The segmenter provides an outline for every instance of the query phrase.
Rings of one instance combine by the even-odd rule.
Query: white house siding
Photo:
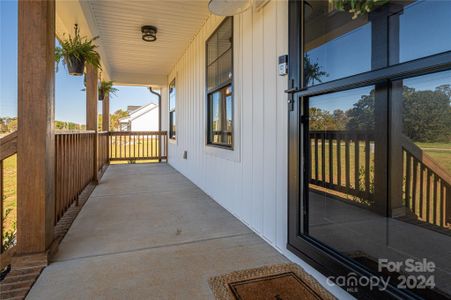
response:
[[[224,18],[215,16],[210,17],[172,70],[168,78],[169,83],[176,77],[177,97],[176,101],[177,127],[177,142],[169,142],[169,163],[196,184],[221,205],[242,221],[274,247],[291,259],[302,265],[325,284],[325,278],[286,249],[287,233],[287,97],[284,91],[287,87],[287,77],[278,76],[277,64],[278,56],[288,53],[288,2],[272,0],[259,11],[249,10],[242,14],[234,17],[234,129],[235,147],[233,151],[214,148],[205,145],[206,137],[205,49],[205,41]],[[162,100],[162,104],[164,119],[163,128],[167,128],[168,103],[166,95]],[[342,291],[333,287],[334,293],[342,298],[348,295]],[[188,158],[183,160],[183,153],[186,149]]]
[[[131,130],[134,131],[158,131],[158,107],[156,107],[151,110],[135,118],[131,121]]]

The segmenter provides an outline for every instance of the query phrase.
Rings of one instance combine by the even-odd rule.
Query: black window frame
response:
[[[289,107],[288,118],[288,233],[287,248],[292,252],[314,267],[325,276],[345,276],[352,272],[360,276],[371,276],[376,274],[351,259],[342,255],[335,250],[302,233],[301,228],[306,228],[308,209],[308,187],[309,172],[308,145],[308,101],[310,97],[372,85],[383,95],[387,110],[385,124],[381,134],[387,134],[387,154],[390,146],[390,93],[391,83],[396,80],[434,73],[451,69],[451,51],[444,52],[390,66],[388,59],[388,53],[385,54],[387,60],[385,66],[366,72],[307,87],[303,87],[303,33],[304,27],[303,20],[304,0],[290,0],[288,4],[289,8],[289,85],[287,90]],[[385,292],[377,289],[370,290],[366,287],[360,287],[356,293],[350,293],[355,297],[361,299],[376,299],[380,298],[405,299],[422,299],[411,291],[398,289],[390,284]],[[389,31],[385,30],[382,40],[386,45],[385,49],[389,49]],[[387,178],[385,184],[389,185],[390,175],[390,167],[388,162],[387,169]],[[388,8],[382,6],[379,10]]]
[[[205,42],[205,79],[206,101],[206,145],[208,146],[222,148],[228,150],[234,150],[234,80],[234,34],[234,16],[230,16],[225,18],[210,35]],[[211,129],[212,131],[210,116],[211,115],[210,111],[211,107],[210,102],[210,97],[215,93],[219,91],[227,88],[227,86],[231,88],[232,109],[231,114],[232,127],[231,140],[231,144],[216,143],[211,140]],[[208,80],[208,67],[226,54],[230,50],[231,52],[231,70],[232,74],[231,78],[224,82],[218,85],[213,88],[209,89]],[[219,30],[230,18],[231,22],[231,31],[232,35],[230,48],[226,50],[218,56],[209,64],[208,61],[209,58],[208,53],[208,43],[215,35]],[[223,106],[226,107],[225,103],[226,101],[225,97],[222,97]]]
[[[176,124],[176,119],[174,122],[174,116],[176,113],[176,102],[177,100],[175,99],[174,107],[172,109],[171,106],[171,87],[172,85],[175,90],[176,88],[176,79],[174,78],[169,85],[168,92],[168,100],[169,120],[169,139],[174,140],[176,140],[176,133],[177,129]],[[173,128],[175,125],[175,131]]]

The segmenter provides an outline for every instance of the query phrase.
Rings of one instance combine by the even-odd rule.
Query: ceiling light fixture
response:
[[[150,25],[146,25],[141,27],[142,37],[143,40],[147,42],[151,42],[156,41],[157,37],[156,38],[157,28],[154,26]]]

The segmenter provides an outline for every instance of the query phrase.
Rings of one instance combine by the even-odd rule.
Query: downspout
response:
[[[161,94],[154,91],[151,86],[149,86],[149,90],[150,92],[158,97],[158,118],[159,116],[158,125],[158,131],[161,132]],[[159,158],[159,162],[161,162],[161,135],[159,135]]]

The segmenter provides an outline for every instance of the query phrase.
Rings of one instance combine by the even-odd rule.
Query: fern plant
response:
[[[74,36],[68,35],[68,38],[59,39],[60,46],[55,47],[55,59],[58,64],[63,59],[63,64],[68,67],[69,74],[77,76],[82,76],[85,64],[86,62],[98,69],[101,69],[100,60],[100,55],[96,50],[97,46],[93,43],[99,36],[89,39],[85,36],[81,38],[78,26],[76,24],[73,31],[75,31]]]
[[[372,11],[378,7],[383,5],[389,2],[389,0],[329,0],[329,3],[335,8],[342,11],[346,11],[352,14],[352,19],[355,19],[362,15],[366,14]]]
[[[114,82],[112,81],[101,81],[99,88],[99,100],[104,100],[105,95],[107,94],[111,94],[116,95],[116,94],[119,90],[117,88],[113,87]]]

